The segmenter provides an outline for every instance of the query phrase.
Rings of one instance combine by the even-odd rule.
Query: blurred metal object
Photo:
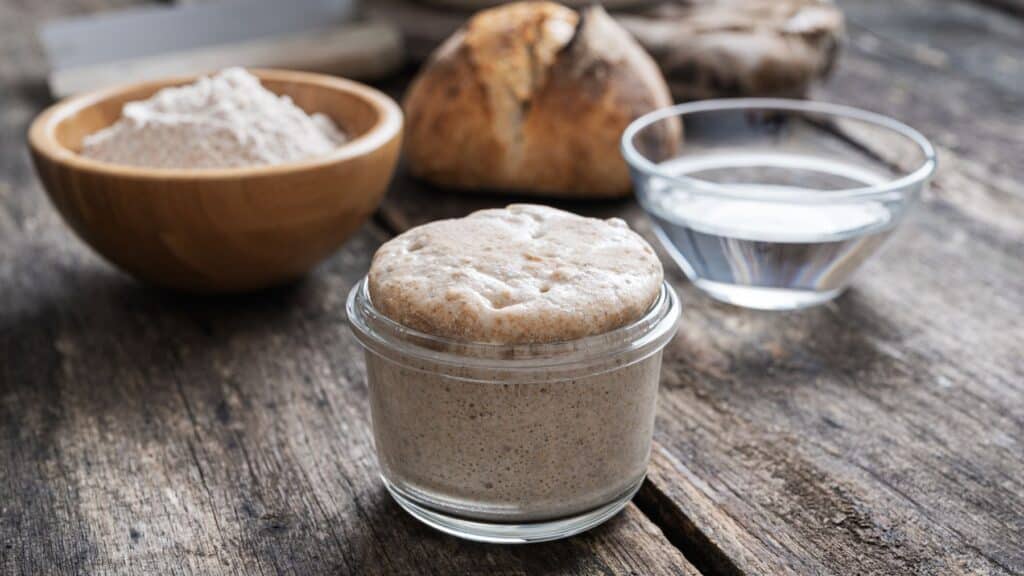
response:
[[[146,7],[52,22],[41,27],[40,36],[51,67],[49,82],[51,92],[59,97],[118,83],[207,72],[233,65],[289,68],[327,72],[364,79],[383,75],[397,68],[403,59],[401,35],[393,26],[380,22],[358,21],[356,0],[223,0],[209,3]]]
[[[600,4],[609,9],[622,9],[651,4],[658,0],[558,0],[558,3],[568,6],[578,8],[594,4]],[[516,0],[418,0],[422,3],[462,9],[483,9],[511,2]]]

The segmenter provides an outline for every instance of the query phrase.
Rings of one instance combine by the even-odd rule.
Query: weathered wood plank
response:
[[[712,302],[692,289],[677,270],[670,274],[686,305],[680,334],[667,349],[651,480],[636,500],[704,572],[750,574],[773,573],[1024,573],[1024,356],[1024,191],[1021,187],[1020,69],[996,80],[996,60],[981,68],[961,48],[1023,60],[1024,25],[1012,20],[998,24],[976,6],[935,2],[900,4],[876,2],[851,12],[853,39],[822,96],[888,113],[917,126],[941,145],[941,168],[932,190],[883,255],[868,264],[849,293],[829,307],[782,315],[745,311]],[[525,199],[448,193],[406,181],[393,190],[381,212],[385,223],[400,230],[426,221]],[[633,203],[556,203],[561,207],[597,216],[621,215],[650,237],[649,224]],[[914,14],[929,10],[942,13],[944,34],[914,27]],[[957,54],[943,60],[928,55]]]
[[[943,570],[1020,571],[1023,560],[1024,462],[1017,443],[1024,434],[1022,374],[1024,266],[1017,241],[998,237],[932,198],[880,259],[870,263],[851,292],[830,307],[785,315],[741,311],[708,301],[673,270],[673,281],[687,305],[680,335],[666,352],[665,378],[649,501],[662,497],[677,508],[676,523],[694,523],[717,548],[703,553],[738,566],[741,573],[839,571]],[[383,214],[391,225],[404,229],[426,220],[504,204],[509,198],[449,194],[414,185],[396,188]],[[623,215],[650,238],[649,224],[630,203],[556,203],[561,207],[597,216]]]
[[[995,102],[1019,102],[1021,93],[1007,91],[1005,83],[971,91],[961,69],[953,65],[939,76],[884,50],[865,55],[856,44],[840,64],[835,81],[826,87],[828,96],[905,117],[934,137],[957,133],[962,158],[944,148],[942,167],[931,196],[883,257],[868,266],[854,290],[832,308],[775,318],[747,311],[699,326],[685,346],[687,360],[676,365],[678,393],[669,394],[666,422],[688,422],[687,435],[673,435],[665,453],[678,458],[657,459],[653,480],[690,520],[703,517],[707,532],[722,535],[721,548],[743,571],[779,571],[782,563],[799,573],[855,566],[860,571],[886,573],[915,570],[928,572],[1017,573],[1024,571],[1024,490],[1019,480],[1024,474],[1019,441],[1024,431],[1021,347],[1024,343],[1022,266],[1024,195],[1013,181],[986,173],[983,165],[1018,174],[1015,117]],[[681,461],[705,481],[698,491],[674,481]],[[744,539],[734,516],[761,527]],[[873,14],[883,22],[899,22],[901,14]],[[770,533],[763,528],[782,524],[788,528]],[[716,514],[724,506],[732,515]]]
[[[5,496],[0,536],[8,550],[0,571],[72,573],[162,572],[178,566],[182,573],[410,573],[420,569],[446,573],[483,566],[506,573],[528,573],[532,567],[558,567],[574,573],[622,569],[637,562],[667,575],[686,565],[660,538],[659,531],[633,509],[607,527],[566,543],[525,549],[485,547],[459,543],[420,527],[390,502],[377,480],[358,350],[344,325],[342,299],[382,236],[370,228],[313,278],[299,286],[241,300],[182,299],[141,288],[88,256],[62,257],[44,246],[20,251],[1,284],[17,296],[3,306],[1,349],[5,358],[0,396],[3,400],[0,485]]]
[[[1018,242],[992,234],[936,200],[929,200],[880,259],[870,263],[851,292],[829,307],[786,315],[742,311],[707,301],[674,270],[672,280],[687,304],[680,335],[667,351],[654,463],[644,506],[674,506],[675,514],[654,515],[662,525],[694,524],[713,545],[701,569],[734,566],[739,573],[941,571],[1014,574],[1024,569],[1024,483],[1024,463],[1018,443],[1024,435],[1024,367],[1019,352],[1024,342],[1021,295],[1024,291],[1024,270]],[[456,195],[420,190],[408,194],[396,191],[383,213],[390,224],[404,228],[426,220],[506,203],[506,197]],[[648,224],[631,204],[557,204],[563,207],[596,216],[623,215],[650,238]]]
[[[433,532],[408,517],[388,497],[377,477],[360,350],[345,324],[344,299],[350,286],[366,271],[371,253],[388,235],[371,223],[305,282],[241,299],[182,297],[142,287],[109,267],[73,238],[46,201],[31,171],[24,143],[24,128],[45,101],[41,56],[31,34],[38,20],[66,10],[84,11],[104,3],[0,3],[0,37],[6,57],[0,61],[0,415],[0,574],[285,574],[616,573],[697,574],[653,523],[633,506],[601,528],[563,542],[525,547],[499,547],[470,544]]]
[[[841,2],[850,27],[845,56],[833,80],[821,88],[821,97],[888,112],[905,121],[925,129],[939,146],[983,165],[996,177],[1024,180],[1024,115],[1024,22],[970,2],[947,2],[940,0],[918,0],[896,3],[872,0],[865,2]]]
[[[636,565],[658,574],[692,573],[684,559],[634,507],[605,527],[565,542],[521,548],[474,545],[438,534],[409,519],[387,496],[377,478],[360,352],[344,323],[343,300],[350,286],[366,268],[374,247],[386,237],[370,226],[306,283],[238,300],[185,298],[144,289],[86,254],[63,256],[46,246],[22,247],[0,279],[9,296],[0,310],[0,347],[5,361],[0,369],[0,490],[4,495],[0,540],[5,548],[0,573],[222,573],[355,574],[492,572],[518,575],[551,570],[582,574],[623,572]]]

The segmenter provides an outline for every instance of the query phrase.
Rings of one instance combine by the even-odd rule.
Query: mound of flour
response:
[[[81,154],[87,157],[113,163],[158,168],[207,169],[280,164],[328,154],[347,139],[328,117],[321,114],[308,115],[286,96],[278,96],[263,87],[257,78],[241,68],[231,68],[187,86],[163,89],[147,100],[128,103],[124,106],[121,119],[109,127],[85,138]]]

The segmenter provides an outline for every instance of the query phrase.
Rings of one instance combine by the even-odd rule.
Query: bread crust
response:
[[[550,2],[522,2],[480,12],[436,51],[412,86],[406,98],[407,127],[406,156],[410,170],[416,176],[445,187],[473,190],[503,190],[562,197],[612,198],[629,195],[631,188],[628,169],[619,152],[619,139],[627,124],[643,113],[672,104],[668,88],[656,64],[631,37],[597,5],[580,13]]]
[[[844,27],[842,12],[828,0],[717,0],[713,2],[685,3],[667,3],[645,12],[619,15],[618,21],[631,32],[659,64],[676,99],[681,101],[712,98],[760,96],[805,97],[812,84],[828,75],[835,61]]]

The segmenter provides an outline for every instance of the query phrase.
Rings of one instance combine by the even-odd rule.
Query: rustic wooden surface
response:
[[[941,146],[941,168],[934,187],[886,252],[868,265],[847,295],[824,308],[785,315],[749,312],[709,302],[673,270],[670,274],[686,305],[680,336],[668,348],[650,480],[626,512],[596,531],[559,543],[522,547],[493,547],[464,543],[421,527],[390,502],[376,478],[361,358],[344,322],[343,299],[381,240],[425,220],[505,203],[510,199],[444,193],[400,178],[375,221],[302,284],[240,299],[184,298],[140,286],[106,265],[74,239],[46,202],[28,164],[23,138],[29,120],[47,101],[43,63],[31,31],[41,18],[113,5],[109,0],[0,3],[0,295],[0,574],[457,573],[697,574],[749,574],[1023,574],[1024,570],[1024,179],[1024,24],[986,6],[941,0],[840,2],[851,18],[850,38],[832,81],[816,95],[897,115],[920,128]],[[632,202],[566,205],[575,211],[625,217],[647,235],[650,227]]]
[[[634,505],[603,527],[568,541],[527,547],[496,547],[472,544],[441,535],[413,521],[388,498],[377,476],[360,352],[344,321],[344,299],[350,287],[366,270],[373,251],[387,236],[377,225],[368,225],[317,273],[299,285],[245,298],[184,298],[140,286],[98,259],[73,237],[48,204],[30,168],[23,138],[29,121],[47,102],[42,58],[32,38],[34,24],[48,15],[85,11],[108,2],[4,3],[0,3],[0,88],[0,464],[0,574],[455,574],[616,573],[697,574],[678,550]]]
[[[898,2],[841,2],[849,17],[850,37],[832,80],[815,96],[889,113],[920,128],[940,145],[940,173],[920,207],[882,256],[865,267],[850,293],[824,308],[782,315],[738,310],[703,298],[676,270],[672,280],[686,303],[680,334],[667,350],[651,480],[636,501],[703,572],[728,574],[839,573],[862,574],[947,573],[1024,574],[1024,184],[1024,24],[1002,13],[970,3],[925,0]],[[410,181],[393,189],[382,210],[383,222],[395,232],[426,221],[507,203],[508,198],[448,194]],[[562,204],[569,209],[599,216],[621,215],[650,237],[649,224],[632,202],[613,204]]]

